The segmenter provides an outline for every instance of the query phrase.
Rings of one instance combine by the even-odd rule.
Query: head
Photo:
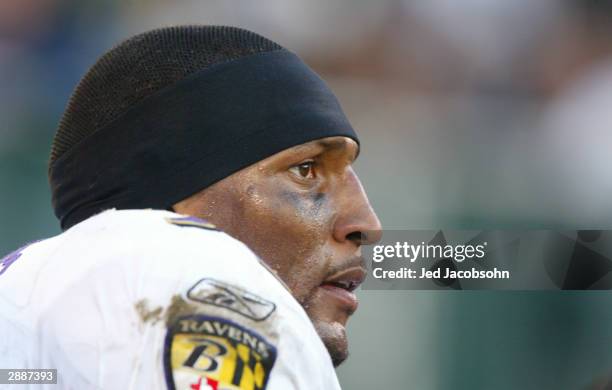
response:
[[[147,208],[168,209],[206,219],[247,245],[276,273],[306,310],[337,365],[347,357],[348,350],[345,328],[348,319],[358,306],[352,291],[365,277],[359,246],[378,240],[380,224],[352,167],[360,149],[357,138],[335,98],[324,83],[294,55],[273,42],[246,30],[224,27],[177,27],[152,31],[130,39],[110,51],[95,64],[77,87],[60,125],[51,153],[50,174],[55,210],[65,229],[107,208]]]
[[[345,328],[349,317],[357,308],[357,301],[352,291],[364,280],[365,271],[360,252],[360,245],[377,240],[380,224],[351,165],[358,155],[358,145],[354,140],[344,137],[328,137],[289,148],[239,171],[195,195],[175,204],[174,209],[178,212],[204,218],[246,244],[268,264],[284,282],[305,309],[326,346],[335,364],[342,362],[348,356],[348,346]]]

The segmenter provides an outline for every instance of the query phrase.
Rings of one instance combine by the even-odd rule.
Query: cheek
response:
[[[279,190],[274,186],[259,186],[252,184],[247,189],[239,207],[241,215],[237,218],[242,221],[240,237],[248,245],[274,269],[297,296],[305,294],[314,285],[318,286],[326,272],[330,257],[324,250],[326,241],[331,237],[330,219],[325,195],[311,196],[285,190]]]

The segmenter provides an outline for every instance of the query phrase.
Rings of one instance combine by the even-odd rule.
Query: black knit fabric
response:
[[[62,155],[84,139],[120,116],[136,103],[169,85],[173,84],[189,75],[214,65],[258,53],[284,49],[280,45],[248,30],[225,26],[178,26],[153,30],[133,37],[121,43],[101,57],[90,69],[77,86],[71,97],[61,121],[53,142],[50,159],[50,166]]]
[[[102,57],[85,76],[76,89],[67,108],[54,141],[49,167],[49,176],[54,210],[64,230],[106,209],[165,209],[240,170],[290,147],[326,137],[341,136],[359,141],[334,94],[320,77],[294,54],[275,43],[249,31],[230,27],[185,26],[154,30],[127,40]]]

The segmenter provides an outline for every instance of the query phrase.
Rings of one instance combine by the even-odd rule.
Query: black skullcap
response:
[[[241,169],[287,148],[313,140],[331,136],[357,138],[333,94],[322,80],[295,55],[277,44],[249,31],[228,27],[186,26],[154,30],[129,39],[106,54],[87,73],[75,91],[60,124],[52,149],[49,174],[55,212],[65,229],[105,209],[136,209],[149,208],[164,209]]]

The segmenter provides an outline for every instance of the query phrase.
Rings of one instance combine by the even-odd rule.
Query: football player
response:
[[[94,64],[75,89],[61,121],[52,148],[49,170],[54,209],[65,232],[22,248],[4,258],[0,264],[0,368],[57,368],[57,383],[63,388],[97,389],[339,389],[334,367],[348,357],[345,323],[358,306],[354,291],[366,276],[359,246],[378,240],[380,224],[351,165],[359,154],[359,141],[328,86],[294,54],[274,42],[246,30],[220,26],[183,26],[153,30],[126,40],[105,54]]]

